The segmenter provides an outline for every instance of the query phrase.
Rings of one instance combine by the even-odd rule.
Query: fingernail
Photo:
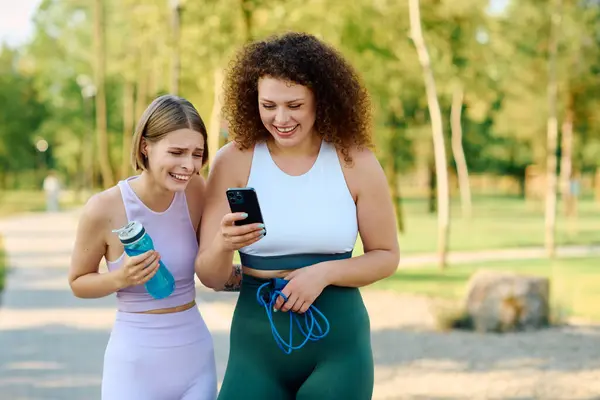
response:
[[[259,228],[264,228],[265,226],[265,225],[261,223],[256,226]],[[263,231],[264,233],[264,230]]]
[[[263,228],[260,232],[262,236],[264,236],[266,232]]]
[[[248,216],[248,214],[246,213],[242,213],[242,218],[247,218]]]
[[[277,312],[279,311],[275,308],[273,308],[273,312]]]

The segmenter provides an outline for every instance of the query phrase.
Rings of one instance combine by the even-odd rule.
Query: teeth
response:
[[[185,181],[189,180],[189,176],[184,175],[172,174],[171,175],[177,179]]]
[[[295,125],[294,127],[284,128],[276,127],[277,130],[283,133],[288,133],[295,129],[296,127]]]

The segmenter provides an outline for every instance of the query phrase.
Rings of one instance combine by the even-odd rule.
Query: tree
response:
[[[558,131],[557,108],[557,77],[556,72],[558,39],[561,14],[561,0],[555,0],[550,12],[551,24],[548,58],[548,81],[547,85],[548,105],[547,139],[546,160],[546,196],[545,219],[545,247],[548,256],[552,258],[555,256],[555,242],[557,199],[557,161]]]
[[[457,84],[452,96],[451,121],[451,141],[453,154],[456,164],[463,217],[470,218],[472,211],[471,196],[468,169],[462,142],[463,140],[461,115],[463,106],[463,100],[464,94],[462,84]]]
[[[445,268],[448,244],[449,226],[449,195],[447,165],[442,119],[440,107],[438,100],[434,77],[427,48],[424,40],[421,26],[420,7],[419,0],[409,0],[409,5],[411,34],[423,72],[427,98],[428,107],[431,119],[431,124],[434,148],[434,154],[436,175],[437,191],[438,233],[438,263],[441,268]]]
[[[103,0],[95,0],[94,31],[94,41],[95,55],[94,70],[96,93],[96,130],[100,170],[102,177],[103,185],[106,189],[114,184],[114,178],[109,153],[109,145],[107,127],[106,95],[105,92],[105,66],[106,62],[105,39],[104,4]]]

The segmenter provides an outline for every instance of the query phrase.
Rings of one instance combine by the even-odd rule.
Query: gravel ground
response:
[[[569,326],[536,332],[500,335],[459,332],[435,332],[431,301],[424,298],[371,290],[363,290],[364,299],[371,316],[373,349],[376,363],[376,383],[373,399],[417,399],[421,400],[462,399],[512,399],[584,400],[600,399],[600,326]],[[0,222],[0,231],[4,237],[12,268],[0,311],[0,399],[61,399],[98,399],[102,358],[114,316],[114,299],[80,300],[71,295],[66,280],[66,273],[76,222],[76,212],[45,215],[34,214]],[[198,300],[200,309],[214,335],[219,377],[223,377],[228,351],[229,324],[236,294],[216,294],[198,286]]]

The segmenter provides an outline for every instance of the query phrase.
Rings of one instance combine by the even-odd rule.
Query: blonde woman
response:
[[[206,127],[194,106],[183,98],[167,95],[154,100],[141,117],[133,137],[132,158],[133,167],[141,173],[121,181],[114,187],[93,196],[85,206],[79,224],[69,277],[72,292],[79,298],[97,298],[116,294],[118,309],[113,329],[105,352],[102,387],[102,400],[169,400],[173,399],[196,400],[215,400],[217,389],[213,340],[195,303],[194,262],[198,249],[198,231],[203,205],[205,182],[198,172],[208,159]],[[133,220],[141,222],[153,240],[156,250],[132,257],[127,256],[114,230]],[[156,300],[146,292],[144,285],[157,271],[161,259],[174,277],[176,285],[174,292],[166,298]],[[102,257],[106,260],[109,272],[100,272],[98,267]]]

